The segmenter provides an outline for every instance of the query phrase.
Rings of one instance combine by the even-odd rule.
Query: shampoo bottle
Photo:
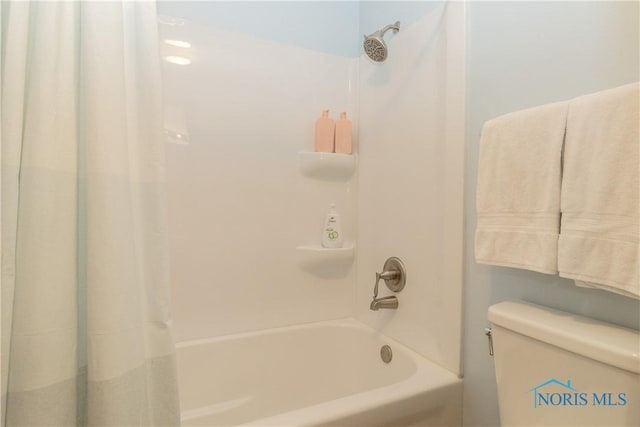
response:
[[[315,127],[315,152],[327,152],[331,153],[334,152],[334,143],[335,123],[333,119],[329,118],[329,110],[323,110],[321,117],[316,120]]]
[[[343,244],[341,220],[340,216],[335,209],[335,204],[331,204],[323,229],[322,240],[322,246],[326,248],[341,248]]]
[[[346,112],[342,112],[339,119],[335,123],[335,153],[352,154],[352,125],[351,121],[347,119]]]

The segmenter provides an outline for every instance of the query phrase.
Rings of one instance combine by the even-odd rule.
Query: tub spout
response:
[[[376,311],[383,309],[398,309],[398,300],[396,296],[388,296],[381,298],[374,298],[370,305],[370,309]]]

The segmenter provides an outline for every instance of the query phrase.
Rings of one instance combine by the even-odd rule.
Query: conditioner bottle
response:
[[[350,154],[352,153],[352,123],[347,117],[346,112],[342,112],[339,119],[335,122],[335,153]]]

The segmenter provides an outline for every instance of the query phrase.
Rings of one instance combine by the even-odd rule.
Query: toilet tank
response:
[[[580,316],[527,303],[506,301],[494,305],[489,308],[488,318],[492,324],[492,336],[501,426],[640,426],[640,332]]]

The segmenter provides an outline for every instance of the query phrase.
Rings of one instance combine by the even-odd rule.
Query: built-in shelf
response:
[[[349,269],[354,260],[355,248],[352,243],[340,248],[325,248],[318,245],[305,245],[296,247],[296,252],[298,264],[303,269],[314,273],[343,272]]]
[[[347,180],[351,178],[355,169],[356,162],[355,155],[334,153],[310,152],[298,152],[301,173],[306,176],[320,179],[333,180]]]

